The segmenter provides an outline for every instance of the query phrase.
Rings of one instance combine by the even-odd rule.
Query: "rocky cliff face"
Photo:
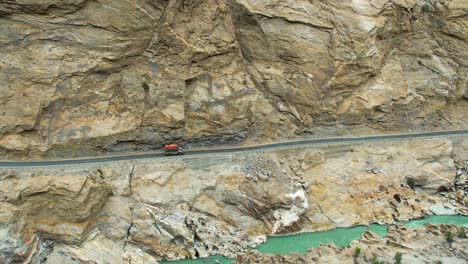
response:
[[[247,140],[260,141],[292,136],[303,133],[338,134],[346,131],[379,130],[437,129],[466,125],[468,101],[466,84],[468,53],[467,7],[464,0],[374,0],[370,1],[242,0],[100,0],[96,1],[78,0],[9,0],[0,2],[0,153],[12,157],[94,154],[98,152],[159,147],[162,142],[185,141],[212,143]]]
[[[4,169],[0,170],[0,263],[154,263],[159,260],[205,257],[213,253],[233,257],[264,241],[266,235],[325,230],[337,227],[345,227],[376,222],[386,224],[432,214],[467,214],[468,140],[459,140],[400,141],[357,146],[337,145],[319,148],[280,149],[267,152],[238,153],[226,155],[152,159],[116,163],[44,168]]]

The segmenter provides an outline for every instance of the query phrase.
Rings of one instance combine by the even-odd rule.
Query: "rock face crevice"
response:
[[[467,93],[466,7],[461,0],[441,1],[408,0],[404,1],[329,1],[325,2],[295,1],[212,0],[206,1],[123,1],[62,1],[49,0],[45,1],[8,1],[0,4],[0,55],[0,150],[3,157],[44,157],[90,155],[108,152],[159,148],[162,143],[175,141],[211,144],[222,142],[258,142],[290,137],[303,133],[323,135],[339,134],[345,131],[397,131],[438,129],[448,126],[455,128],[466,126]]]

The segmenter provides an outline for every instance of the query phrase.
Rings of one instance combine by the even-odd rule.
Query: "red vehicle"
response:
[[[165,155],[167,156],[172,155],[182,155],[184,154],[182,146],[179,144],[168,144],[164,146]]]

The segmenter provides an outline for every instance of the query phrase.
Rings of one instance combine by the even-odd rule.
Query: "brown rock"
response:
[[[466,9],[462,0],[441,1],[424,3],[412,0],[386,1],[333,1],[321,2],[296,1],[216,0],[194,1],[157,0],[71,1],[44,0],[40,2],[29,0],[0,3],[0,69],[0,154],[11,158],[95,155],[103,152],[154,149],[167,142],[255,142],[292,137],[307,131],[326,136],[352,131],[359,133],[466,127],[466,79],[468,54],[466,46],[467,26],[463,19]]]

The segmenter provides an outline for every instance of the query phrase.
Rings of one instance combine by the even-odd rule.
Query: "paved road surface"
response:
[[[235,147],[220,149],[195,150],[184,153],[186,155],[213,154],[235,152],[244,152],[271,149],[281,147],[296,147],[302,145],[309,145],[329,143],[346,143],[372,141],[386,140],[407,139],[430,137],[445,137],[459,135],[464,135],[468,136],[468,129],[466,130],[456,130],[429,132],[386,135],[362,136],[313,139],[295,141],[274,143],[270,144],[247,147]],[[107,156],[83,158],[56,160],[28,161],[0,161],[0,167],[27,167],[42,166],[65,165],[72,165],[88,163],[110,162],[117,161],[131,160],[164,157],[164,153],[160,152],[156,152],[154,153],[149,153],[125,155],[113,156]]]

